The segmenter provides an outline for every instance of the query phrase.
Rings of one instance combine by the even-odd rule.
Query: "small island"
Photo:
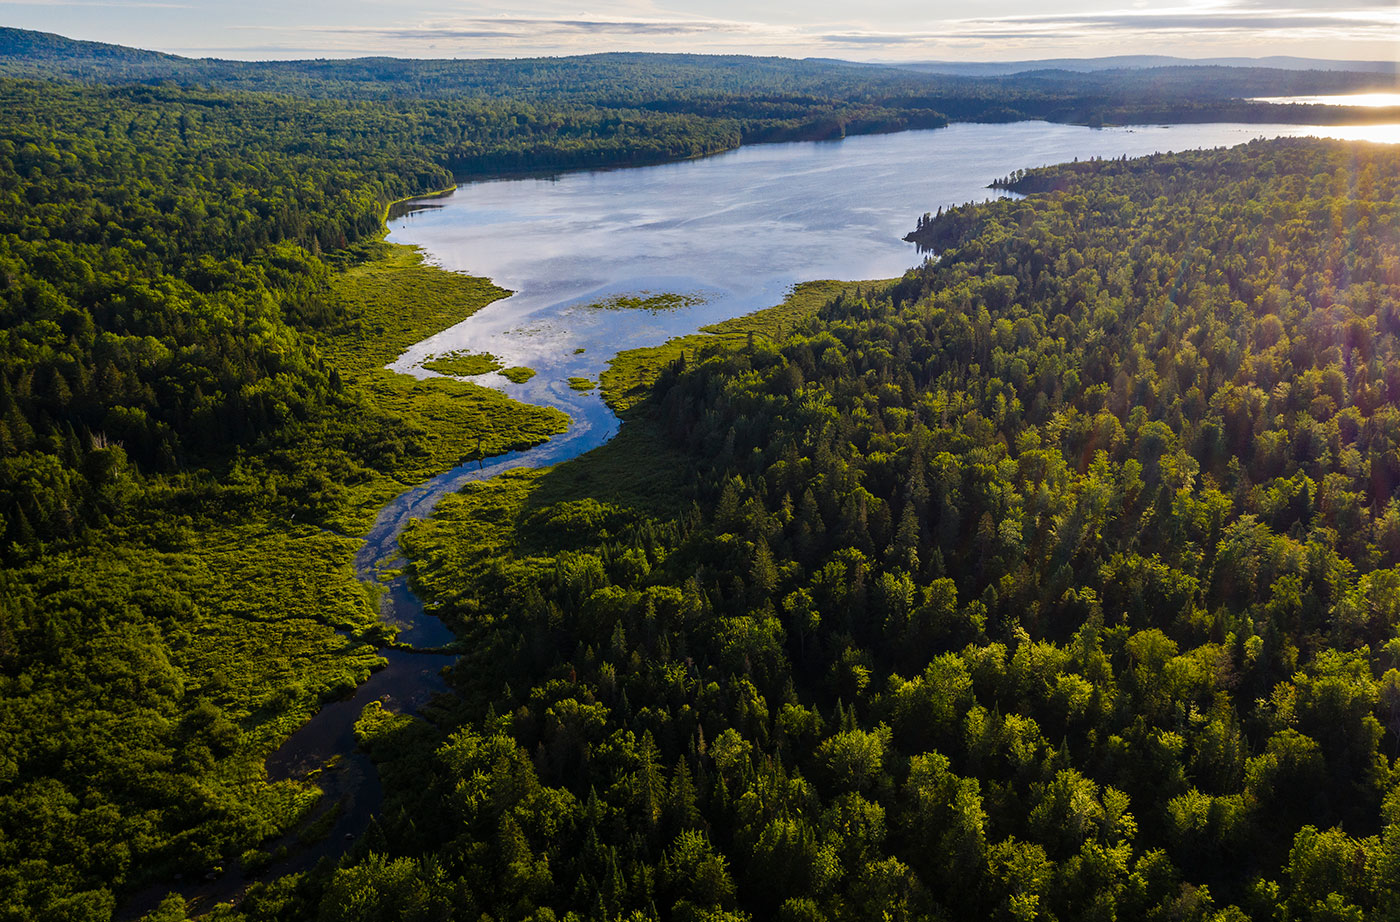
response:
[[[698,294],[690,293],[653,293],[649,291],[642,291],[632,295],[618,295],[589,305],[589,309],[612,310],[636,310],[656,313],[672,311],[705,303],[706,299]]]
[[[460,377],[480,375],[503,370],[504,366],[495,356],[488,353],[473,353],[462,350],[433,356],[422,364],[422,368],[442,374]]]

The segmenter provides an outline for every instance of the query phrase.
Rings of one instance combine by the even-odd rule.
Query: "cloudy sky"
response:
[[[369,54],[424,57],[493,57],[619,50],[690,51],[837,57],[864,60],[995,60],[1162,52],[1192,57],[1281,55],[1394,61],[1400,54],[1400,0],[1179,0],[1175,3],[1121,0],[807,0],[800,4],[787,0],[515,0],[511,3],[455,0],[0,0],[0,24],[191,55],[245,58],[334,57]]]

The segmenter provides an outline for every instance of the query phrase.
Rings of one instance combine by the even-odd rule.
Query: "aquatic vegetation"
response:
[[[615,412],[623,413],[645,398],[662,370],[678,362],[692,361],[709,349],[730,347],[741,348],[757,337],[773,340],[789,333],[842,291],[851,294],[878,286],[879,282],[810,281],[796,285],[782,303],[754,313],[703,327],[699,333],[672,339],[658,346],[627,350],[613,357],[599,378],[604,399]]]
[[[331,277],[327,301],[334,313],[326,326],[316,332],[317,346],[342,374],[368,372],[393,362],[410,346],[434,332],[449,328],[482,308],[512,293],[486,279],[450,272],[424,262],[422,253],[414,248],[372,239],[336,256],[341,268]]]
[[[619,295],[587,305],[587,309],[612,310],[636,310],[656,313],[677,310],[705,303],[706,299],[698,294],[666,293],[653,293],[644,291],[633,295]]]
[[[434,356],[422,363],[422,368],[442,374],[463,377],[485,374],[501,370],[505,367],[495,356],[485,353],[477,353],[458,351]]]

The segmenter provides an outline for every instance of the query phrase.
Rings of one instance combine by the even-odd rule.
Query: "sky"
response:
[[[803,0],[516,0],[512,3],[465,0],[0,0],[0,24],[193,56],[251,59],[386,55],[408,57],[489,57],[576,54],[600,51],[679,51],[831,57],[871,61],[990,61],[1148,53],[1196,57],[1288,55],[1355,60],[1400,60],[1400,0],[1178,0],[1172,4],[1139,0]]]

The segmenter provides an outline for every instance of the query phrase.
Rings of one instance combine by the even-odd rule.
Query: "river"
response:
[[[427,516],[442,497],[466,484],[516,467],[549,465],[575,457],[611,439],[620,424],[597,393],[572,389],[568,377],[596,378],[616,353],[693,332],[700,326],[777,304],[794,283],[814,279],[878,279],[898,276],[923,258],[903,238],[925,211],[989,197],[988,182],[1021,168],[1092,157],[1110,158],[1242,143],[1253,138],[1317,134],[1385,140],[1397,126],[1340,127],[1215,124],[1094,129],[1036,121],[997,125],[955,124],[947,128],[817,142],[752,146],[709,158],[656,166],[466,184],[450,196],[413,203],[390,221],[390,241],[417,246],[444,268],[489,278],[516,293],[410,348],[389,367],[419,377],[434,376],[421,365],[434,355],[459,350],[492,353],[507,366],[526,365],[538,374],[520,385],[493,373],[472,378],[528,403],[557,407],[572,418],[568,431],[535,448],[464,465],[403,493],[382,510],[355,561],[361,578],[378,582],[380,570],[395,562],[398,536],[408,520]],[[355,750],[352,726],[364,705],[377,699],[394,710],[411,713],[447,687],[440,675],[453,656],[384,650],[388,663],[348,699],[325,706],[268,759],[269,778],[297,778],[339,756],[338,768],[318,775],[326,804],[342,808],[327,837],[270,868],[275,875],[305,869],[322,857],[337,855],[366,830],[382,799],[377,776],[367,757]],[[388,581],[383,616],[400,626],[400,639],[421,649],[443,646],[454,638],[398,577]],[[606,310],[591,306],[613,297],[681,293],[693,304],[665,311]],[[237,898],[249,884],[233,870],[184,892],[204,904]]]

